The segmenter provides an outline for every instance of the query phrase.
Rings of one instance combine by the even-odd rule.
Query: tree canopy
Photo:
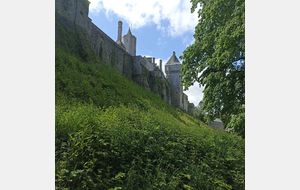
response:
[[[203,109],[208,113],[210,120],[221,118],[225,125],[230,122],[231,116],[245,113],[245,0],[191,0],[192,5],[191,12],[195,11],[197,7],[201,7],[198,12],[199,22],[195,28],[195,32],[194,36],[195,40],[194,44],[188,46],[181,57],[182,61],[182,84],[185,90],[195,82],[199,82],[200,86],[204,86]]]

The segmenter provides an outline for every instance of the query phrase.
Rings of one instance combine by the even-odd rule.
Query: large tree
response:
[[[191,11],[194,12],[197,7],[201,7],[198,12],[199,22],[196,27],[194,36],[195,40],[194,44],[188,46],[181,57],[182,61],[182,84],[185,90],[195,82],[199,82],[200,86],[204,86],[204,102],[203,109],[208,113],[210,120],[220,117],[225,124],[229,123],[232,117],[245,113],[245,0],[191,0],[192,6]]]

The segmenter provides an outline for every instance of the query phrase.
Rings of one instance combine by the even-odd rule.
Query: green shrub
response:
[[[65,30],[61,29],[56,42],[55,61],[55,183],[56,189],[124,189],[229,189],[240,190],[245,189],[245,141],[237,135],[231,135],[221,131],[214,131],[196,118],[186,114],[182,111],[174,108],[155,95],[121,76],[109,66],[100,62],[98,58],[93,57],[93,51],[89,50],[88,44],[84,45],[84,35],[75,33],[73,29]],[[71,48],[70,44],[76,44],[80,46]],[[70,36],[77,37],[71,39]]]
[[[245,138],[245,113],[241,113],[236,115],[231,115],[230,121],[226,126],[226,128],[232,128],[232,132],[237,134],[241,136],[244,140]]]
[[[244,141],[239,137],[221,132],[217,132],[207,128],[194,125],[184,125],[179,120],[174,122],[171,115],[155,109],[143,110],[137,106],[130,106],[110,107],[106,109],[97,108],[92,104],[82,104],[78,103],[75,107],[71,108],[64,114],[57,114],[56,120],[57,124],[57,132],[68,128],[66,135],[61,132],[56,135],[56,158],[56,177],[57,187],[67,187],[73,189],[107,189],[117,187],[124,189],[147,189],[151,188],[164,189],[176,189],[182,188],[186,185],[195,188],[217,189],[222,186],[226,189],[243,189],[244,179]],[[123,177],[115,179],[120,173]],[[65,126],[76,126],[71,129]],[[63,113],[59,109],[57,113]]]

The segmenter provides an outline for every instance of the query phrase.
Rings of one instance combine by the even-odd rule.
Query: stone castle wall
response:
[[[64,17],[77,25],[87,29],[91,26],[88,26],[91,24],[91,20],[88,16],[89,10],[89,2],[86,0],[55,0],[55,9],[56,13]]]
[[[55,0],[55,11],[56,17],[62,17],[70,21],[85,30],[92,47],[95,51],[96,55],[104,62],[114,67],[119,74],[125,77],[157,95],[166,102],[170,104],[175,101],[179,103],[179,105],[174,107],[180,108],[184,108],[184,105],[188,105],[188,101],[183,104],[182,99],[182,89],[179,85],[173,86],[176,90],[173,92],[170,91],[170,85],[163,72],[155,66],[154,58],[147,58],[139,56],[133,56],[130,54],[113,40],[94,24],[88,16],[89,6],[89,2],[86,0]],[[174,70],[169,72],[179,72]],[[180,80],[175,78],[171,80]],[[188,109],[185,110],[189,113]]]
[[[194,116],[195,115],[194,111],[195,113],[194,104],[192,103],[188,103],[188,112],[189,114]]]
[[[94,49],[97,56],[101,58],[102,61],[110,65],[116,69],[119,73],[121,75],[126,77],[130,80],[132,80],[132,75],[133,57],[125,50],[114,41],[100,29],[95,25],[92,22],[92,26],[89,35],[89,39],[93,48]]]
[[[188,96],[184,93],[183,92],[182,101],[183,105],[183,109],[187,112],[188,112],[188,104],[189,104],[188,100]]]
[[[120,75],[127,77],[130,80],[132,80],[132,68],[133,58],[127,51],[122,48],[113,40],[94,24],[93,24],[91,20],[88,16],[89,7],[89,3],[85,0],[55,0],[55,6],[56,16],[63,17],[77,25],[81,27],[87,32],[89,40],[97,56],[101,58],[102,61],[110,65],[116,69]]]

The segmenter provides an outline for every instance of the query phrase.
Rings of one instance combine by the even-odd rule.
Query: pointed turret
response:
[[[130,28],[130,26],[126,35],[132,35]]]
[[[176,65],[181,63],[179,61],[175,54],[175,51],[173,51],[173,54],[166,64],[167,65]]]
[[[131,54],[132,56],[136,56],[136,37],[133,35],[132,34],[130,28],[130,26],[127,33],[127,34],[123,36],[123,43],[125,47],[127,52]]]

